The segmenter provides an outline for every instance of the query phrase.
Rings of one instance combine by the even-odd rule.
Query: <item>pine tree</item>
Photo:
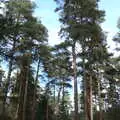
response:
[[[91,90],[92,81],[90,78],[92,78],[92,73],[93,69],[92,68],[96,61],[94,61],[93,56],[93,54],[95,54],[96,47],[97,47],[101,46],[102,42],[102,39],[100,38],[101,32],[102,31],[99,24],[103,21],[104,12],[99,10],[97,1],[92,1],[88,0],[84,1],[80,1],[76,0],[76,1],[71,0],[61,1],[59,0],[56,2],[60,3],[60,7],[57,8],[56,11],[60,11],[60,20],[64,26],[62,28],[61,32],[62,36],[65,36],[65,38],[70,40],[71,39],[78,44],[80,44],[82,51],[82,56],[81,58],[83,62],[82,65],[83,70],[84,88],[85,114],[85,118],[86,120],[90,120],[93,119],[92,116],[91,111],[92,113],[92,104],[87,104],[91,101],[92,101],[92,94],[91,96],[92,91]],[[76,114],[75,116],[78,116],[77,115],[77,108],[75,112]],[[87,83],[89,81],[89,86]],[[91,94],[86,94],[89,92]],[[75,117],[76,120],[78,118],[76,117]],[[86,89],[89,87],[90,89]],[[90,74],[90,77],[89,75],[86,74]],[[88,75],[89,77],[89,79],[88,80]],[[89,102],[86,101],[90,100]]]

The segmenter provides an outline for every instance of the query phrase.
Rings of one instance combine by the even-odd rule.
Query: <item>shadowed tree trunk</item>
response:
[[[26,73],[27,71],[26,77],[25,90],[24,96],[23,109],[23,115],[22,113],[23,117],[22,115],[22,120],[26,120],[26,110],[27,98],[28,90],[28,86],[29,72],[29,66],[25,66],[28,67],[26,69]]]
[[[86,78],[86,103],[87,101],[86,106],[86,112],[87,110],[86,120],[93,120],[93,115],[92,111],[93,113],[92,108],[92,78],[91,73],[87,73]]]
[[[98,94],[99,106],[99,120],[103,120],[102,105],[102,101],[101,94],[101,80],[99,78],[98,85]]]
[[[33,101],[32,114],[32,120],[35,120],[36,108],[36,99],[37,85],[39,73],[40,61],[40,59],[39,59],[37,67],[36,76],[34,84],[34,90],[33,97]]]
[[[18,116],[17,120],[26,120],[26,111],[27,101],[28,87],[29,74],[30,70],[29,65],[30,67],[29,62],[29,60],[27,59],[29,59],[27,55],[23,55],[21,58],[21,65],[20,70],[21,68],[20,77],[20,83],[21,89],[20,87],[21,91],[20,89],[21,94],[20,92],[19,102],[18,115],[16,116]]]
[[[73,63],[73,73],[74,87],[74,120],[78,120],[78,91],[77,78],[77,74],[76,61],[76,56],[75,49],[76,43],[77,42],[73,41],[72,51]]]

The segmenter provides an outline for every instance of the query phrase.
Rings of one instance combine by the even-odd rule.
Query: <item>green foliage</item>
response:
[[[71,120],[70,113],[69,112],[69,108],[65,101],[64,101],[60,103],[59,107],[59,111],[57,117],[58,120]]]
[[[104,20],[105,15],[104,11],[99,10],[98,4],[99,0],[54,0],[58,5],[55,11],[59,12],[60,18],[59,20],[62,24],[59,34],[65,40],[59,44],[52,47],[48,45],[48,32],[45,26],[32,15],[36,6],[34,3],[29,0],[9,0],[4,3],[6,7],[6,11],[5,15],[0,15],[0,64],[3,59],[10,66],[5,66],[9,69],[6,73],[0,66],[0,115],[1,113],[1,107],[3,101],[3,113],[0,117],[6,120],[11,120],[15,119],[20,120],[70,120],[77,115],[81,120],[88,115],[92,118],[92,114],[89,115],[90,109],[94,108],[94,120],[101,118],[101,112],[105,120],[117,120],[120,118],[119,115],[120,110],[119,109],[120,100],[119,96],[120,84],[120,57],[112,58],[108,51],[106,37],[106,33],[103,32],[100,25]],[[74,105],[75,110],[72,112],[71,92],[72,86],[71,82],[74,77]],[[118,45],[120,42],[120,34],[119,31],[115,37],[114,36],[114,40]],[[78,100],[76,95],[80,94],[79,109],[79,114],[77,111],[77,107],[76,107]],[[78,92],[77,90],[78,85],[80,79],[80,89]],[[94,103],[87,103],[86,101],[91,99]],[[117,48],[118,52],[120,51],[119,45]],[[87,109],[88,110],[84,111],[85,104]],[[92,97],[88,94],[92,92]],[[120,28],[119,21],[118,23],[118,28]],[[88,93],[85,97],[84,93]],[[97,107],[99,107],[99,111],[97,111]],[[102,110],[104,106],[105,110]],[[76,116],[75,120],[78,120]],[[90,86],[92,88],[90,91]]]

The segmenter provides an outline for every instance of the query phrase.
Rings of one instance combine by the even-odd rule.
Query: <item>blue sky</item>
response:
[[[49,35],[49,43],[52,45],[56,44],[60,42],[60,39],[58,35],[58,31],[60,30],[60,24],[58,18],[59,20],[59,18],[58,14],[54,12],[54,11],[56,7],[56,2],[55,4],[54,0],[35,0],[36,4],[37,2],[37,7],[35,11],[35,16],[37,16],[40,20],[41,18],[42,23],[47,27]]]
[[[111,51],[113,51],[113,50],[115,46],[116,45],[112,42],[112,38],[116,33],[117,31],[118,33],[117,23],[119,16],[120,18],[120,12],[119,14],[120,8],[120,0],[110,0],[112,1],[108,0],[101,0],[100,5],[99,3],[99,8],[103,10],[105,10],[106,15],[105,17],[105,21],[102,25],[103,30],[107,31],[108,33],[108,43],[111,48]]]
[[[60,24],[58,20],[59,18],[58,14],[54,12],[54,10],[56,7],[56,2],[55,4],[54,0],[33,0],[37,3],[37,7],[35,11],[35,15],[42,20],[42,23],[48,28],[49,34],[49,42],[51,45],[56,44],[60,42],[60,40],[57,34],[60,28]],[[103,29],[103,30],[108,32],[108,43],[111,47],[112,50],[114,47],[114,45],[112,41],[111,40],[112,38],[118,30],[117,27],[117,21],[120,15],[119,13],[120,9],[120,0],[101,0],[99,4],[99,8],[103,10],[105,10],[106,14],[105,19],[106,19],[104,23],[101,25]]]

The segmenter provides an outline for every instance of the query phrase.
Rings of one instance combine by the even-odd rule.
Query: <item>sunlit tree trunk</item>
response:
[[[56,95],[55,97],[56,92],[55,89],[56,91],[56,86],[54,81],[54,107],[56,104]]]
[[[58,96],[57,102],[59,105],[60,101],[60,96],[62,88],[62,86],[59,87]]]
[[[64,79],[63,77],[63,81],[62,90],[62,104],[64,107],[64,102],[65,90],[64,83]]]

